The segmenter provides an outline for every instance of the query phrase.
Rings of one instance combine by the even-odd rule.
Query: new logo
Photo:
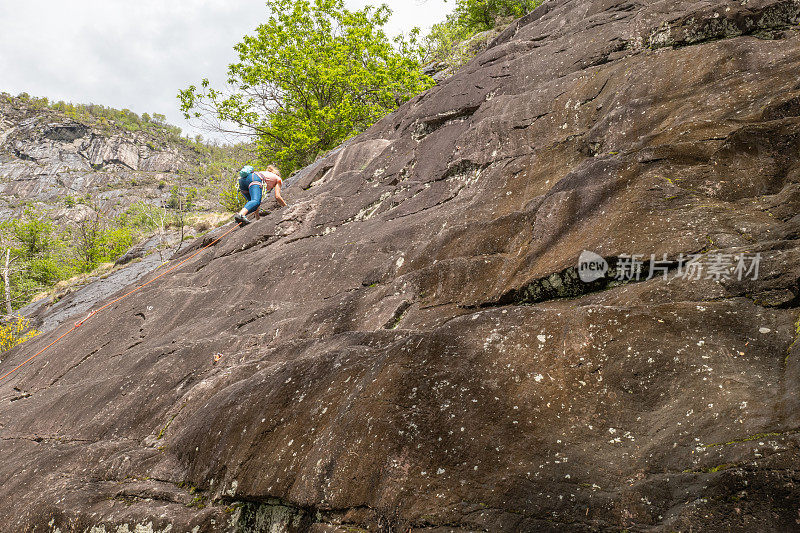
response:
[[[596,253],[584,250],[579,258],[578,271],[581,281],[588,283],[601,279],[606,275],[609,269],[609,265],[605,259]]]

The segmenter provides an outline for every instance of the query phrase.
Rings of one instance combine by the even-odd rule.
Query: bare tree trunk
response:
[[[13,311],[12,307],[10,287],[10,248],[7,248],[6,254],[5,265],[3,270],[3,274],[5,294],[6,309],[8,316],[12,315]]]
[[[185,197],[183,186],[183,174],[179,174],[178,191],[178,210],[177,221],[180,225],[179,236],[179,243],[172,255],[177,254],[180,250],[183,244],[185,224],[186,217],[184,211],[184,195]]]
[[[157,231],[158,233],[159,242],[157,249],[159,255],[159,259],[162,264],[164,263],[163,249],[165,248],[166,217],[166,208],[162,198],[160,208],[158,212]]]

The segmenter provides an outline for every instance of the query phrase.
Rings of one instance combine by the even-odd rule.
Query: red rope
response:
[[[207,245],[201,248],[189,257],[160,274],[149,281],[108,303],[96,310],[90,312],[88,316],[82,320],[75,323],[73,327],[35,354],[1,377],[0,382],[18,370],[43,353],[70,333],[81,326],[88,320],[101,311],[137,292],[162,277],[178,268],[201,253],[201,252],[217,243],[237,228],[239,225],[235,225],[221,236]]]

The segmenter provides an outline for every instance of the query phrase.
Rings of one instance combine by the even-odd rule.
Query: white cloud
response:
[[[140,114],[158,112],[166,115],[169,121],[194,134],[179,113],[176,96],[178,91],[207,77],[218,84],[224,83],[227,65],[237,59],[232,47],[269,16],[263,1],[233,0],[198,0],[171,2],[160,0],[24,0],[20,1],[4,0],[0,7],[0,90],[13,94],[24,93],[77,103],[96,103],[119,108],[129,108]],[[416,25],[426,30],[444,18],[454,5],[443,0],[386,0],[395,13],[387,26],[388,34],[405,33]],[[350,9],[381,3],[366,0],[345,0]]]

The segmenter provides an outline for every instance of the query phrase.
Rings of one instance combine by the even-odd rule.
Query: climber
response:
[[[266,187],[266,193],[274,189],[275,193],[275,198],[282,207],[287,205],[281,195],[282,180],[278,169],[272,165],[268,166],[266,171],[260,172],[255,172],[253,167],[248,165],[242,168],[239,174],[239,178],[238,183],[240,191],[247,201],[241,211],[233,217],[242,226],[252,223],[247,217],[248,213],[256,212],[256,219],[260,219],[259,207],[262,200],[263,188]]]

